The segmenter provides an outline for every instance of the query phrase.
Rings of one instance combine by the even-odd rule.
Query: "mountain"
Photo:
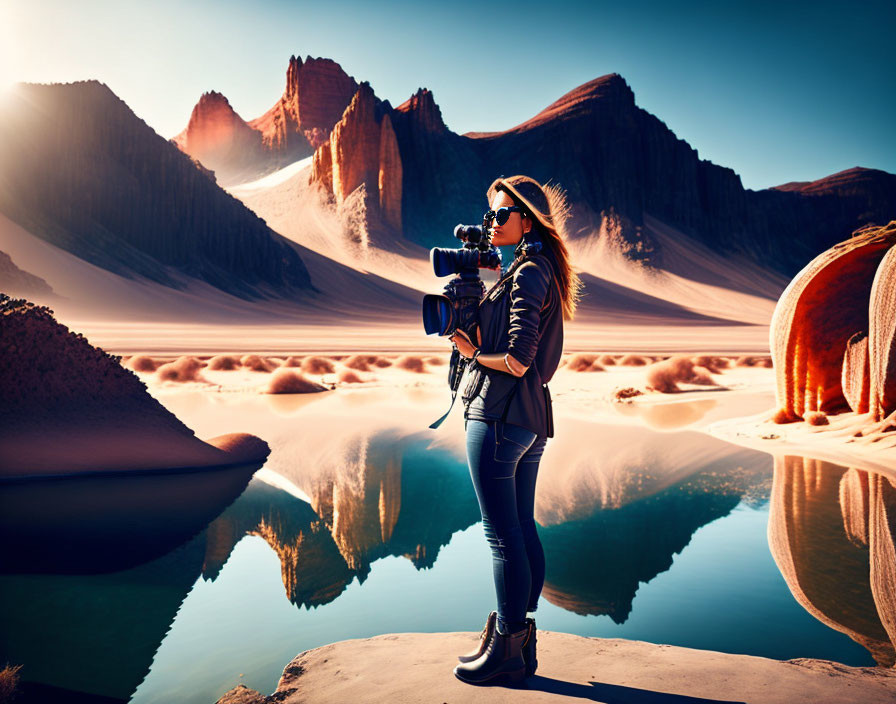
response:
[[[106,85],[93,80],[67,84],[19,84],[4,102],[0,123],[0,211],[35,236],[98,267],[127,278],[144,279],[175,289],[185,288],[184,279],[198,281],[242,299],[281,298],[315,290],[297,248],[267,227],[266,223],[220,188],[205,170],[146,125]]]
[[[187,127],[172,140],[178,148],[201,161],[224,185],[252,180],[308,156],[328,140],[331,130],[340,119],[358,88],[356,81],[345,73],[337,63],[329,59],[291,56],[287,70],[285,91],[282,96],[264,115],[247,122],[238,116],[224,96],[214,91],[203,94],[193,111]]]
[[[401,234],[413,242],[429,247],[444,241],[457,222],[476,222],[486,207],[484,192],[495,176],[522,173],[563,186],[572,205],[571,231],[573,239],[597,237],[599,232],[612,232],[615,246],[628,259],[662,270],[665,254],[646,226],[648,216],[678,231],[722,256],[741,255],[765,268],[790,277],[811,258],[857,228],[873,222],[885,223],[896,216],[896,175],[868,169],[855,169],[809,184],[756,191],[745,189],[735,171],[699,158],[698,153],[656,117],[636,105],[633,91],[620,75],[613,73],[594,79],[561,97],[530,119],[504,132],[455,134],[446,127],[430,91],[420,90],[406,103],[386,113],[394,128],[400,159],[393,174],[382,168],[372,152],[363,169],[388,181],[400,167],[402,184]],[[331,135],[331,145],[318,148],[352,153],[350,135]],[[329,175],[318,168],[312,176],[329,191]]]
[[[222,174],[232,173],[249,177],[259,171],[259,162],[264,160],[265,156],[261,133],[253,129],[234,111],[226,97],[214,90],[203,94],[193,111],[187,128],[172,140],[179,149],[204,165],[214,174],[214,168],[222,168]]]

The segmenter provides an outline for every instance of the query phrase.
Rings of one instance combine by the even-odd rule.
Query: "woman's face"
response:
[[[492,242],[495,246],[514,245],[519,243],[523,234],[531,230],[532,222],[528,216],[524,217],[518,212],[512,212],[508,220],[502,225],[498,225],[494,218],[491,222]],[[493,198],[489,208],[494,211],[502,207],[509,207],[515,205],[511,197],[505,191],[498,191]]]

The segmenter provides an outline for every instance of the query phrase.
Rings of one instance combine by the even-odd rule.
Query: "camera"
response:
[[[423,301],[423,320],[426,333],[449,337],[459,328],[474,340],[478,305],[485,291],[485,287],[479,275],[479,270],[484,268],[501,270],[501,251],[492,244],[487,224],[483,222],[483,226],[459,225],[454,229],[454,236],[464,242],[462,248],[431,248],[430,259],[435,275],[441,277],[456,274],[445,286],[443,294],[425,294]]]
[[[435,274],[441,277],[456,274],[444,288],[444,294],[425,294],[423,301],[423,320],[426,333],[450,337],[457,329],[465,332],[472,341],[476,339],[475,330],[478,323],[478,306],[485,292],[485,287],[479,275],[479,269],[501,269],[501,251],[491,243],[488,220],[484,219],[482,226],[458,225],[454,231],[454,236],[465,244],[459,248],[431,248],[430,258]],[[450,359],[448,379],[452,394],[452,407],[467,363],[455,346]],[[448,412],[428,427],[436,429],[450,413],[450,406]]]

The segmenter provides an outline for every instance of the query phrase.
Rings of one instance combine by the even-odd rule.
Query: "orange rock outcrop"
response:
[[[830,414],[852,410],[860,413],[870,408],[876,421],[896,411],[896,369],[894,365],[894,332],[896,328],[896,304],[893,296],[896,285],[896,256],[891,249],[896,242],[896,220],[883,227],[869,226],[856,231],[850,239],[837,244],[814,259],[794,278],[780,297],[772,319],[770,344],[776,373],[777,421],[786,422],[801,419],[811,410]],[[867,332],[869,378],[867,385],[862,378],[865,366],[862,360],[861,334]]]
[[[401,228],[402,162],[389,113],[388,103],[382,103],[377,99],[368,82],[363,82],[342,117],[333,128],[328,141],[320,145],[313,158],[311,180],[321,183],[327,192],[333,196],[337,204],[341,204],[357,189],[364,186],[371,199],[367,205],[377,207],[385,223],[396,228]]]
[[[241,183],[308,156],[322,144],[327,142],[333,125],[339,120],[358,88],[357,82],[342,69],[339,64],[329,59],[291,56],[287,70],[285,90],[279,100],[263,115],[247,122],[236,113],[222,94],[212,91],[204,94],[194,108],[188,126],[172,140],[176,146],[214,172],[222,184]]]
[[[344,72],[339,64],[329,59],[306,57],[304,63],[300,57],[292,56],[288,65],[286,88],[280,100],[262,116],[249,122],[249,126],[261,132],[265,146],[273,150],[284,149],[291,141],[300,140],[302,134],[314,150],[326,141],[333,126],[340,118],[358,88],[356,81]]]
[[[192,112],[187,128],[172,140],[177,147],[204,165],[214,169],[221,163],[233,163],[242,165],[258,151],[261,145],[261,137],[234,110],[225,96],[215,91],[210,91],[203,94]]]

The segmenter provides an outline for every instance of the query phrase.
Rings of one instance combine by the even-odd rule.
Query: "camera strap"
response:
[[[438,428],[450,413],[455,402],[463,373],[467,365],[465,361],[461,361],[461,357],[459,351],[455,348],[452,353],[451,361],[449,367],[449,379],[452,395],[451,404],[445,414],[429,426],[432,430]]]

